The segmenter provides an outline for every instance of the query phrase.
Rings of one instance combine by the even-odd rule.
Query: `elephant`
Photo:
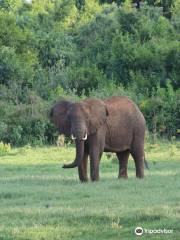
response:
[[[99,180],[99,166],[101,157],[104,152],[109,152],[116,153],[119,163],[119,171],[118,178],[128,178],[127,171],[127,164],[130,153],[135,161],[136,175],[137,178],[144,178],[144,162],[145,158],[144,147],[146,122],[143,115],[135,103],[125,96],[114,96],[104,100],[93,98],[89,98],[75,103],[70,101],[64,100],[57,102],[51,109],[50,114],[50,118],[57,128],[60,134],[70,137],[75,141],[76,151],[76,155],[75,159],[72,163],[63,165],[63,168],[71,168],[78,167],[79,179],[83,182],[88,181],[87,171],[88,155],[90,158],[90,177],[93,182]]]

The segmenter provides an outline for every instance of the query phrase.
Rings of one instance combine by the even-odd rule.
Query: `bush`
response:
[[[37,145],[46,144],[54,141],[54,139],[56,136],[54,127],[50,123],[48,117],[48,110],[50,109],[50,105],[37,96],[32,92],[29,96],[29,104],[25,104],[17,105],[11,103],[4,102],[0,102],[0,138],[2,141],[10,143],[17,146],[27,144]]]
[[[158,87],[158,88],[153,94],[151,98],[145,98],[139,102],[140,106],[140,107],[144,114],[146,119],[149,130],[155,134],[160,134],[161,136],[165,135],[169,137],[174,136],[178,136],[178,129],[180,129],[179,114],[180,116],[180,100],[179,95],[180,97],[179,91],[174,91],[170,83],[171,82],[168,82],[165,88]]]
[[[1,140],[0,145],[0,156],[2,156],[6,155],[10,152],[11,148],[11,145],[9,144],[3,143]]]
[[[76,0],[32,1],[31,5],[19,0],[15,1],[2,0],[0,4],[0,141],[9,142],[14,145],[52,143],[57,135],[54,128],[49,121],[47,112],[55,100],[66,97],[75,100],[83,99],[90,96],[104,98],[114,95],[127,95],[139,105],[146,118],[148,129],[155,135],[177,136],[180,128],[179,123],[179,108],[180,45],[178,40],[180,21],[179,0],[164,2],[154,2],[150,0],[138,10],[132,7],[130,1],[116,1]],[[154,5],[164,8],[154,7]]]

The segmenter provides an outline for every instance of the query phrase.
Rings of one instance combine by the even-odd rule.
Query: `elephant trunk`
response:
[[[74,120],[73,124],[72,122],[71,131],[71,138],[74,140],[85,140],[87,139],[87,135],[86,126],[84,121],[80,119],[76,120]]]
[[[84,141],[82,140],[75,140],[76,148],[76,156],[74,162],[73,162],[69,164],[65,164],[64,163],[63,168],[74,168],[80,165],[81,162],[84,154]]]

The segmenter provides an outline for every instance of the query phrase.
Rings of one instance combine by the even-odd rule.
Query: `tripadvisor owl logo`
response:
[[[143,228],[139,227],[136,227],[135,229],[135,233],[137,236],[141,236],[143,233]]]

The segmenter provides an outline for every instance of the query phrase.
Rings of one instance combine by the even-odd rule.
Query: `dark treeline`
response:
[[[137,2],[125,1],[67,0],[38,0],[28,3],[24,0],[0,0],[0,140],[16,145],[28,144],[40,144],[52,142],[55,136],[55,132],[47,117],[49,108],[56,99],[67,97],[76,101],[88,97],[98,97],[103,98],[113,95],[127,95],[138,104],[146,118],[148,130],[154,134],[167,137],[178,136],[180,129],[180,89],[180,4],[180,0],[158,1],[141,2],[139,10],[133,4]]]

